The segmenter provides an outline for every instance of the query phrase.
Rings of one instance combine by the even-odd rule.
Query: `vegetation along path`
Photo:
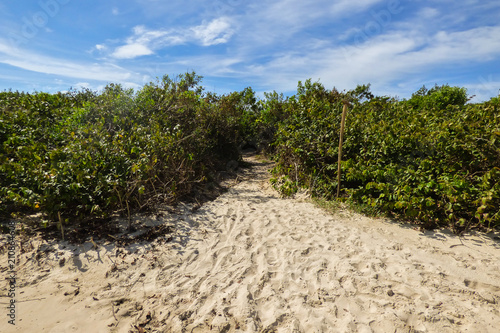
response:
[[[500,238],[494,234],[459,237],[445,231],[423,232],[382,219],[372,219],[343,210],[331,215],[304,198],[282,198],[268,185],[270,163],[252,155],[245,159],[253,166],[240,172],[240,182],[216,199],[199,207],[135,220],[135,224],[174,225],[175,232],[150,242],[131,244],[119,247],[115,243],[92,239],[79,245],[33,238],[25,243],[19,255],[18,284],[18,325],[13,327],[1,319],[0,332],[15,332],[497,332],[500,325]],[[7,255],[1,255],[1,266],[6,267]]]

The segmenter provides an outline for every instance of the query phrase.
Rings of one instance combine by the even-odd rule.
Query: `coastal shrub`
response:
[[[40,212],[49,220],[67,220],[109,216],[116,212],[127,213],[150,208],[159,203],[173,204],[184,198],[190,197],[219,170],[224,170],[228,161],[239,159],[239,146],[242,140],[252,132],[254,107],[253,91],[248,89],[240,93],[220,96],[204,93],[200,83],[202,78],[194,73],[188,73],[172,78],[166,76],[135,91],[116,84],[109,84],[99,93],[86,90],[55,94],[39,93],[0,92],[0,215]]]
[[[0,93],[0,213],[3,217],[38,212],[46,219],[55,221],[105,217],[115,213],[125,214],[196,197],[207,182],[213,181],[216,173],[225,169],[231,160],[240,160],[240,149],[248,144],[257,146],[276,160],[272,182],[283,195],[290,195],[305,187],[313,196],[330,200],[336,198],[338,146],[342,108],[345,102],[350,102],[345,131],[341,169],[341,200],[350,202],[367,211],[414,221],[424,227],[451,226],[458,232],[473,227],[500,227],[500,103],[497,97],[483,103],[469,104],[466,89],[444,85],[428,89],[424,87],[405,100],[371,94],[369,85],[361,85],[350,91],[327,90],[320,82],[299,82],[296,95],[285,96],[274,91],[259,99],[251,88],[222,95],[206,92],[201,85],[202,78],[194,73],[186,73],[173,78],[165,76],[135,91],[112,83],[99,92],[86,89],[53,94],[4,91]]]
[[[482,104],[467,104],[466,89],[446,86],[416,92],[411,99],[401,101],[387,97],[375,97],[369,93],[369,86],[360,86],[351,92],[341,93],[334,89],[328,90],[318,83],[311,83],[309,79],[305,84],[299,83],[297,95],[291,97],[283,107],[289,115],[279,126],[275,140],[277,165],[274,171],[274,184],[284,194],[291,194],[301,187],[307,187],[314,196],[332,199],[336,196],[339,131],[343,100],[349,99],[352,105],[347,118],[342,164],[342,200],[351,201],[373,212],[378,212],[415,221],[428,228],[444,225],[452,226],[458,231],[475,226],[500,226],[500,120],[497,98]]]

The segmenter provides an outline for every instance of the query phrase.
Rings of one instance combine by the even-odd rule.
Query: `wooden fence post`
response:
[[[341,180],[341,165],[342,153],[343,139],[345,124],[346,116],[349,104],[348,100],[344,100],[344,101],[341,124],[340,133],[339,145],[338,162],[338,166],[337,179],[338,183],[337,190],[337,198],[338,198],[340,194]]]

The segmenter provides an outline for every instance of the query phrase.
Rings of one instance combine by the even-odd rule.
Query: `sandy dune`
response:
[[[167,214],[137,221],[151,226],[166,223],[177,225],[172,242],[161,240],[120,248],[100,241],[96,250],[91,242],[76,246],[63,243],[52,244],[36,239],[25,245],[18,269],[17,326],[8,325],[4,313],[0,318],[0,332],[392,332],[500,332],[500,238],[496,235],[478,235],[459,238],[445,232],[421,232],[380,219],[371,219],[349,212],[329,215],[306,200],[279,198],[266,181],[268,164],[253,158],[254,167],[239,177],[243,180],[223,195],[193,212],[187,209],[177,215]],[[2,307],[6,304],[5,283],[2,278]],[[6,267],[7,255],[3,253],[0,260],[1,267]]]

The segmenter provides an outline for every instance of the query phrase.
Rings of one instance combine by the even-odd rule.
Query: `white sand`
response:
[[[422,232],[381,219],[372,219],[348,212],[329,215],[306,200],[279,198],[266,182],[268,165],[259,163],[242,181],[216,200],[206,204],[196,212],[141,221],[149,224],[170,223],[178,227],[172,242],[134,244],[122,250],[100,241],[97,251],[90,242],[76,247],[65,243],[48,244],[40,239],[31,240],[32,248],[21,255],[18,269],[17,326],[8,325],[5,308],[0,317],[0,332],[345,332],[500,332],[500,241],[489,235],[466,236],[460,239],[447,232]],[[1,278],[2,309],[8,300],[5,296],[6,282]],[[0,266],[6,267],[7,253],[1,253]]]

